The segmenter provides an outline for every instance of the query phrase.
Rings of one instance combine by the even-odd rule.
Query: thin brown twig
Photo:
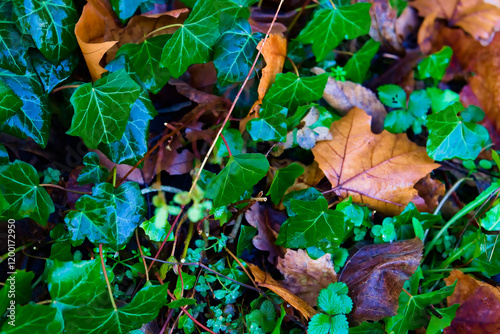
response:
[[[86,194],[90,195],[93,193],[91,192],[78,191],[74,190],[68,189],[58,185],[50,184],[39,184],[39,186],[46,187],[50,187],[55,188],[68,192],[79,194]]]
[[[202,324],[187,311],[186,308],[181,306],[180,308],[184,314],[186,314],[196,325],[200,327],[204,330],[210,333],[215,334],[217,334]],[[167,292],[172,299],[175,300],[177,299],[175,297],[168,289]]]
[[[100,243],[99,246],[99,250],[101,262],[101,264],[103,272],[107,286],[113,309],[117,309],[116,303],[115,303],[111,286],[107,273],[104,260],[102,243]]]
[[[65,86],[61,86],[56,88],[51,91],[51,94],[53,94],[59,91],[66,89],[75,88],[77,88],[81,85],[63,85]]]
[[[192,187],[189,192],[191,194],[193,190],[194,190],[201,175],[201,173],[209,158],[214,148],[215,144],[220,136],[232,113],[244,89],[252,74],[264,47],[267,40],[276,21],[279,12],[284,1],[285,0],[280,0],[278,7],[264,39],[262,45],[259,49],[254,61],[244,81],[233,102],[223,123],[218,132],[203,161],[193,181]]]
[[[136,227],[135,236],[136,234],[136,239],[140,254],[145,268],[146,281],[149,281],[149,274],[147,266],[146,261],[142,256],[143,256],[143,252],[141,246],[139,238],[138,230]]]

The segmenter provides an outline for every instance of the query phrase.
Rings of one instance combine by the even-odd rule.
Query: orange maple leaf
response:
[[[430,211],[414,186],[417,182],[433,170],[440,166],[427,156],[425,148],[419,146],[409,140],[406,134],[392,134],[386,131],[376,135],[370,131],[371,117],[359,108],[353,108],[345,117],[333,123],[330,130],[334,139],[327,141],[321,141],[312,149],[315,159],[332,185],[332,190],[340,197],[345,198],[351,195],[354,202],[367,204],[371,208],[388,215],[398,215],[409,202],[414,202],[420,211]]]
[[[419,15],[423,17],[433,16],[440,19],[447,19],[449,26],[458,26],[478,40],[483,45],[489,44],[493,38],[496,31],[500,30],[500,8],[483,0],[418,0],[408,3],[419,11]],[[427,21],[426,26],[431,25]]]

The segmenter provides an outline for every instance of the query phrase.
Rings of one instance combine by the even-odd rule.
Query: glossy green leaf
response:
[[[188,18],[172,36],[163,49],[160,63],[162,67],[167,67],[173,77],[177,78],[186,71],[190,65],[198,63],[204,63],[210,61],[213,46],[219,37],[220,33],[218,28],[220,14],[218,1],[208,0],[198,0]]]
[[[298,215],[292,210],[291,205],[291,199],[306,201],[316,201],[316,200],[325,197],[315,188],[311,187],[297,191],[293,191],[286,195],[283,199],[283,204],[285,207],[289,217]]]
[[[439,290],[423,294],[408,296],[403,290],[400,296],[399,303],[398,314],[390,319],[390,330],[396,333],[406,333],[407,331],[416,329],[422,327],[427,326],[429,320],[427,316],[428,312],[426,309],[428,306],[436,304],[452,294],[456,286],[456,282],[452,285],[443,287]]]
[[[32,46],[32,44],[30,40],[19,32],[13,22],[0,21],[0,68],[7,70],[20,75],[24,74],[28,68],[30,62],[28,52],[28,48]]]
[[[344,213],[346,219],[350,220],[350,223],[357,227],[361,226],[364,222],[368,219],[370,212],[366,207],[362,207],[358,205],[352,203],[352,198],[350,195],[349,198],[341,202],[336,206],[335,210]]]
[[[124,133],[130,115],[131,109],[140,94],[140,86],[122,69],[96,81],[94,84],[88,83],[82,85],[76,89],[71,98],[71,103],[75,110],[71,126],[67,133],[74,136],[81,136],[86,145],[90,148],[96,148],[100,142],[111,143],[121,139]]]
[[[46,273],[49,292],[54,305],[62,311],[83,306],[110,307],[111,303],[102,271],[100,259],[85,261],[68,261],[48,260]]]
[[[499,206],[498,204],[493,207],[487,211],[483,219],[481,219],[481,227],[489,231],[500,231],[500,204]]]
[[[110,308],[85,306],[65,311],[64,314],[65,323],[72,325],[71,329],[66,328],[67,331],[76,334],[84,333],[103,334],[112,333],[125,334],[132,330],[140,328],[142,324],[147,323],[152,320],[157,316],[160,309],[167,303],[168,297],[168,283],[160,286],[147,286],[142,288],[134,297],[131,303],[117,309]]]
[[[391,108],[397,108],[402,109],[406,107],[406,93],[400,86],[389,84],[390,85],[385,85],[378,87],[378,95],[381,102],[387,106]]]
[[[356,52],[354,54],[348,61],[344,67],[346,74],[345,78],[353,82],[360,83],[364,81],[372,60],[375,55],[380,47],[380,43],[372,39],[371,39],[363,45],[363,47]]]
[[[0,80],[0,123],[4,123],[7,119],[13,116],[16,112],[18,110],[24,105],[22,101],[7,84]]]
[[[271,194],[271,199],[274,204],[278,205],[285,193],[288,188],[292,186],[297,178],[304,173],[304,168],[297,163],[293,163],[288,166],[278,170],[275,175],[267,195]]]
[[[154,94],[157,94],[165,85],[171,77],[170,73],[167,68],[160,67],[160,60],[163,48],[172,35],[160,35],[150,38],[139,44],[126,44],[120,47],[116,56],[117,59],[121,56],[125,56],[128,62],[130,73],[135,73],[142,83],[143,87]]]
[[[452,91],[448,89],[442,90],[438,88],[433,87],[429,87],[425,90],[431,99],[431,108],[433,113],[436,113],[444,109],[455,102],[459,102],[460,99],[459,94]]]
[[[340,245],[344,238],[346,233],[353,226],[347,226],[345,222],[343,213],[341,212],[328,209],[328,202],[323,198],[319,198],[314,201],[306,201],[291,199],[290,203],[292,211],[297,215],[287,219],[280,229],[276,243],[287,248],[305,248],[315,246],[326,252],[332,250]]]
[[[256,47],[263,35],[260,33],[253,33],[249,23],[243,19],[239,19],[231,29],[225,32],[219,39],[215,46],[214,59],[214,64],[217,71],[218,82],[223,86],[234,83],[243,82],[251,68],[255,55],[257,51]],[[252,73],[252,78],[254,73]]]
[[[99,158],[96,152],[88,152],[83,158],[83,164],[85,165],[78,177],[77,181],[79,185],[90,184],[97,184],[105,181],[109,175],[109,171],[104,167],[99,165]]]
[[[147,0],[110,0],[110,3],[114,11],[122,22],[124,22],[131,17],[132,17],[142,3],[149,1]]]
[[[23,33],[32,36],[36,46],[48,60],[61,61],[69,56],[77,47],[77,40],[74,32],[76,23],[78,20],[78,14],[72,0],[13,0],[14,12]]]
[[[45,226],[47,222],[50,213],[54,212],[55,210],[52,200],[45,189],[39,186],[39,179],[38,174],[35,168],[27,163],[17,160],[6,166],[0,167],[0,188],[5,199],[9,204],[9,208],[2,214],[10,216],[8,218],[18,219],[28,217],[34,220],[38,223]]]
[[[246,128],[254,141],[277,141],[282,142],[286,140],[287,129],[286,118],[289,109],[267,102],[261,106],[259,117],[252,119],[247,123]]]
[[[179,308],[185,306],[197,304],[195,299],[187,298],[180,298],[178,299],[173,301],[167,304],[167,307],[173,309]]]
[[[2,334],[19,333],[62,333],[64,327],[63,318],[58,310],[47,305],[40,305],[31,303],[21,307],[16,307],[15,316],[15,326],[10,325],[6,320],[3,324],[0,331]]]
[[[296,39],[305,44],[313,43],[312,49],[317,61],[323,60],[329,52],[339,45],[342,41],[356,38],[369,32],[371,21],[369,11],[371,4],[367,3],[358,3],[353,5],[334,8],[324,8],[316,10],[313,17],[299,35]]]
[[[328,79],[328,74],[325,73],[314,77],[299,77],[293,73],[289,72],[284,74],[281,73],[276,75],[276,80],[267,93],[265,97],[265,101],[288,108],[291,111],[295,112],[298,106],[315,101],[321,98]]]
[[[208,198],[213,200],[213,207],[218,207],[227,205],[237,201],[244,192],[248,190],[265,176],[269,168],[269,163],[266,157],[262,154],[249,153],[231,156],[225,168],[215,177],[211,181],[207,188],[205,195]]]
[[[150,121],[158,114],[147,93],[143,91],[133,105],[122,138],[114,142],[108,144],[104,143],[99,144],[99,150],[105,154],[110,160],[117,164],[127,164],[133,166],[148,152],[148,138]]]
[[[24,270],[16,270],[14,274],[11,275],[6,279],[5,284],[0,290],[0,313],[3,314],[8,307],[11,307],[11,300],[13,300],[12,296],[9,297],[9,294],[15,293],[15,305],[21,305],[27,303],[31,300],[32,290],[32,281],[35,276],[35,272],[28,272]],[[10,272],[10,269],[7,269],[7,272]],[[11,286],[14,289],[11,292]],[[6,268],[10,268],[7,265]]]
[[[240,234],[238,240],[237,246],[237,250],[236,254],[239,258],[243,255],[247,253],[250,253],[254,247],[252,243],[253,236],[254,238],[257,233],[257,229],[255,227],[251,226],[242,225],[241,227]]]
[[[158,242],[163,242],[171,228],[169,221],[168,223],[169,211],[167,205],[163,205],[155,209],[155,215],[150,219],[141,223],[141,227],[145,232],[148,237],[153,241]],[[174,236],[172,232],[167,240],[168,241],[174,241]]]
[[[456,312],[460,304],[455,304],[451,306],[446,308],[434,308],[442,318],[438,318],[436,315],[432,315],[430,322],[426,329],[426,334],[431,334],[442,333],[443,329],[444,329],[450,325],[452,321],[455,317]]]
[[[350,327],[349,330],[349,334],[385,334],[385,332],[383,328],[383,324],[379,322],[375,323],[372,323],[364,322],[360,325],[355,327]]]
[[[75,68],[78,61],[78,57],[74,54],[71,54],[68,58],[64,59],[55,65],[51,62],[46,59],[40,52],[34,50],[30,52],[30,54],[32,63],[44,87],[44,91],[49,94],[57,85],[68,78],[72,73]]]
[[[479,153],[489,140],[489,135],[487,130],[483,126],[469,122],[465,122],[457,115],[457,111],[463,111],[463,106],[459,103],[455,103],[439,113],[432,114],[427,117],[427,126],[429,130],[429,136],[427,142],[427,154],[433,159],[439,161],[456,158],[464,160],[472,160],[476,159]]]
[[[453,52],[452,48],[448,46],[444,46],[441,50],[427,57],[420,62],[417,67],[420,80],[421,79],[432,78],[436,84],[443,78],[447,68],[450,62]]]
[[[237,129],[225,128],[222,133],[232,154],[235,155],[241,154],[243,149],[244,143],[241,133]],[[229,155],[226,145],[221,137],[219,137],[215,145],[214,150],[216,156],[220,158],[225,157]]]
[[[20,109],[3,124],[2,131],[23,139],[29,137],[42,147],[46,146],[48,139],[51,120],[51,113],[48,106],[48,97],[44,92],[43,87],[36,73],[27,72],[21,76],[5,70],[0,70],[0,79],[9,86],[22,101],[23,105]]]
[[[480,108],[476,106],[472,105],[470,105],[466,108],[460,114],[460,115],[465,122],[473,122],[475,123],[480,122],[484,119],[485,115],[484,111]]]

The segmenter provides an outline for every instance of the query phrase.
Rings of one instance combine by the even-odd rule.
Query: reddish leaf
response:
[[[349,289],[349,295],[352,299],[354,306],[351,315],[354,321],[358,323],[369,320],[377,321],[383,318],[396,315],[398,306],[398,299],[405,281],[413,274],[419,265],[422,258],[423,245],[421,239],[415,239],[396,242],[388,244],[378,244],[365,246],[358,250],[347,262],[338,280],[346,283]]]

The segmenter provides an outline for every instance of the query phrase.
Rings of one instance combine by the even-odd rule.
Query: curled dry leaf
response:
[[[333,123],[330,130],[334,139],[320,142],[312,149],[315,159],[332,185],[332,190],[341,198],[352,196],[354,202],[366,204],[373,209],[388,215],[398,215],[409,202],[413,202],[420,211],[430,211],[424,200],[418,195],[418,191],[414,187],[415,183],[432,171],[440,166],[427,156],[425,148],[419,146],[409,140],[406,134],[392,134],[385,130],[379,134],[373,134],[370,130],[371,117],[359,108],[353,108],[348,114],[341,119]]]
[[[422,257],[423,243],[419,238],[385,244],[368,245],[361,248],[348,260],[338,280],[345,283],[349,289],[349,295],[353,301],[353,310],[350,315],[355,323],[361,323],[368,320],[377,321],[386,317],[396,315],[398,306],[398,300],[405,281],[411,277],[419,265]]]
[[[335,80],[333,77],[329,77],[323,95],[323,97],[327,103],[337,110],[338,110],[341,115],[346,115],[352,108],[357,107],[364,110],[373,118],[372,125],[373,131],[377,133],[383,130],[384,119],[387,113],[385,108],[372,91],[358,84],[352,82]],[[316,67],[311,69],[312,72],[318,75],[326,72],[322,69]]]
[[[100,165],[105,167],[111,171],[115,166],[117,171],[117,179],[121,179],[131,170],[131,166],[124,164],[115,164],[104,155],[101,151],[97,150],[91,150],[98,154],[99,158]],[[146,181],[141,170],[136,168],[124,181],[131,181],[136,182],[142,186],[150,181]]]
[[[454,319],[449,327],[445,329],[445,333],[450,334],[466,333],[475,334],[495,334],[500,332],[500,288],[492,286],[486,283],[477,280],[465,274],[458,270],[453,270],[448,278],[444,279],[447,285],[452,285],[457,279],[457,284],[453,294],[447,300],[449,306],[456,303],[461,304],[457,311]]]
[[[300,312],[304,317],[308,319],[315,315],[316,311],[306,302],[292,293],[288,290],[282,286],[270,276],[270,274],[264,272],[258,267],[248,262],[248,267],[249,267],[257,283],[260,287],[264,287],[269,289],[278,295],[294,308]]]
[[[440,19],[447,19],[449,26],[459,27],[471,35],[483,45],[489,44],[493,38],[496,31],[500,30],[500,9],[489,1],[479,0],[418,0],[408,3],[418,10],[420,16],[425,17],[432,15]],[[431,22],[426,22],[427,28]]]
[[[430,173],[423,178],[416,183],[414,187],[418,192],[419,196],[424,199],[425,203],[431,212],[435,210],[439,203],[440,197],[444,196],[446,189],[445,185],[438,180],[430,178]]]
[[[288,249],[284,257],[278,259],[277,269],[284,275],[285,279],[279,282],[291,292],[301,298],[312,306],[316,306],[318,294],[321,290],[327,288],[330,283],[337,282],[337,275],[334,269],[330,254],[326,254],[315,261],[309,257],[306,251],[302,250],[295,251]]]
[[[258,234],[253,239],[253,245],[258,249],[262,251],[268,251],[269,253],[268,260],[272,263],[276,263],[276,258],[285,254],[285,249],[275,244],[279,229],[279,228],[286,219],[287,217],[282,213],[260,203],[255,203],[250,209],[245,212],[245,217],[249,224],[258,229]]]
[[[109,30],[119,28],[117,24],[115,15],[108,3],[104,1],[96,0],[88,0],[87,4],[84,6],[82,14],[75,27],[75,34],[79,45],[86,62],[93,81],[99,79],[106,70],[100,65],[100,61],[106,52],[118,42],[115,40],[105,40],[104,37]]]

